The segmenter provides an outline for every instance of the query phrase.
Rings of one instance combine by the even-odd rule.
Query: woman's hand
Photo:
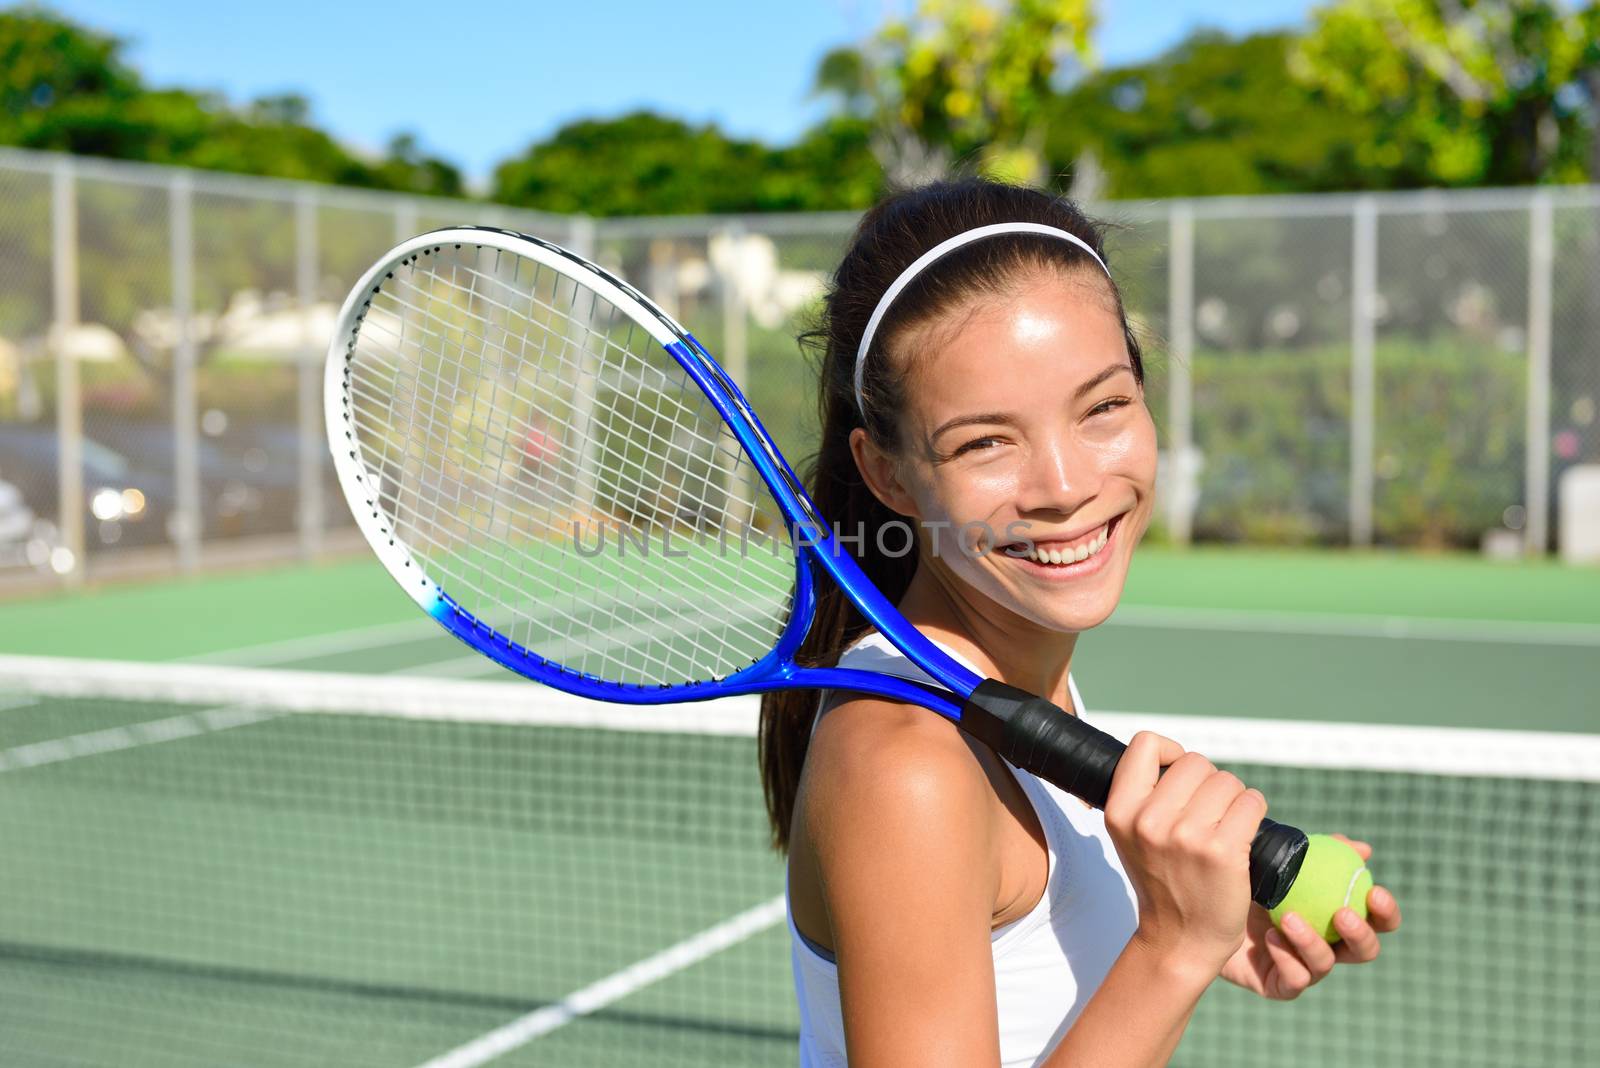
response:
[[[1367,897],[1368,919],[1362,920],[1353,909],[1345,908],[1335,914],[1335,924],[1343,939],[1330,946],[1311,926],[1292,913],[1286,916],[1285,929],[1280,931],[1273,924],[1266,910],[1254,905],[1249,911],[1244,942],[1226,963],[1220,975],[1227,980],[1272,1000],[1292,1000],[1328,974],[1336,963],[1367,963],[1378,957],[1380,947],[1378,933],[1394,931],[1401,925],[1399,904],[1388,890],[1374,885]],[[1335,835],[1355,848],[1365,861],[1373,854],[1370,844]]]
[[[1173,740],[1144,731],[1133,737],[1115,772],[1105,811],[1106,824],[1139,901],[1139,925],[1134,937],[1190,971],[1214,978],[1244,942],[1250,906],[1249,848],[1267,807],[1263,796],[1197,753],[1187,753]]]

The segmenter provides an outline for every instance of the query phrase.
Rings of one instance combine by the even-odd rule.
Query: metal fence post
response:
[[[403,198],[396,201],[394,207],[395,228],[394,239],[398,243],[416,235],[418,231],[418,214],[415,202]]]
[[[748,310],[739,257],[746,242],[747,230],[740,221],[732,221],[728,225],[712,231],[707,240],[707,260],[711,259],[711,242],[720,238],[725,244],[725,255],[719,270],[714,267],[721,314],[722,335],[719,357],[724,360],[729,375],[742,390],[750,390],[748,352]],[[729,500],[729,512],[741,523],[748,523],[753,509],[753,503],[735,477],[735,466],[726,458],[738,455],[739,444],[724,429],[725,450],[721,465],[721,482]]]
[[[1533,194],[1530,202],[1529,281],[1527,339],[1528,346],[1526,436],[1525,551],[1530,554],[1544,554],[1548,548],[1548,520],[1550,501],[1550,443],[1553,240],[1553,207],[1549,192],[1541,189]]]
[[[1194,352],[1194,221],[1192,207],[1184,201],[1172,204],[1169,215],[1169,242],[1168,317],[1170,336],[1168,382],[1168,484],[1166,492],[1168,533],[1176,544],[1186,545],[1191,542],[1198,495],[1194,468],[1192,363]]]
[[[310,558],[320,551],[324,521],[323,494],[323,442],[320,368],[316,348],[317,338],[313,318],[317,294],[317,199],[311,187],[302,187],[297,193],[295,205],[296,229],[296,260],[295,271],[297,296],[302,322],[302,336],[298,364],[297,414],[299,453],[297,528],[301,555]]]
[[[1349,502],[1351,544],[1358,547],[1371,545],[1374,535],[1375,376],[1375,344],[1377,281],[1377,204],[1371,196],[1362,196],[1355,201],[1352,220],[1353,231],[1350,444],[1351,448]]]
[[[584,215],[570,217],[568,238],[571,250],[591,261],[595,258],[597,237],[595,220],[591,217]]]
[[[169,186],[169,216],[172,304],[176,330],[174,346],[172,390],[176,507],[171,535],[175,541],[179,569],[187,572],[198,568],[202,524],[198,456],[196,352],[192,321],[194,296],[192,202],[192,180],[186,171],[176,172]]]
[[[748,312],[737,257],[746,237],[746,229],[742,223],[735,221],[720,229],[718,235],[726,242],[732,261],[724,263],[718,277],[723,334],[720,358],[726,359],[726,368],[740,389],[748,389]]]
[[[55,161],[52,184],[52,243],[53,353],[56,364],[58,458],[58,521],[64,546],[70,554],[70,566],[60,570],[65,581],[72,585],[82,581],[85,565],[85,532],[81,394],[77,358],[71,338],[79,317],[76,184],[73,160],[67,155]]]

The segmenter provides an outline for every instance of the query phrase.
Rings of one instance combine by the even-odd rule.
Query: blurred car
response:
[[[248,433],[213,438],[202,435],[196,440],[196,456],[200,485],[204,537],[290,532],[295,529],[295,511],[298,499],[298,466],[290,427],[290,451],[263,449]],[[131,423],[96,428],[100,438],[142,467],[175,473],[175,433],[168,423]]]
[[[126,456],[87,436],[81,440],[83,471],[86,546],[89,550],[116,545],[148,545],[168,540],[168,528],[175,505],[175,484],[170,474],[138,466]],[[60,517],[59,479],[60,438],[49,425],[0,424],[0,478],[17,488],[27,508],[36,516]]]
[[[23,498],[20,488],[7,481],[0,480],[0,569],[26,568],[45,572],[53,567],[64,568],[71,562],[60,555],[64,548],[55,525],[36,514]]]

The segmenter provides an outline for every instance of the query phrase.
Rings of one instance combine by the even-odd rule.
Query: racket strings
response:
[[[647,331],[592,290],[541,264],[505,253],[467,248],[439,252],[397,269],[375,294],[352,350],[347,391],[352,432],[390,527],[428,575],[469,611],[534,653],[581,673],[636,685],[659,685],[722,677],[769,651],[787,619],[794,558],[767,491],[706,395]]]
[[[715,421],[720,424],[720,417],[704,394],[695,390],[698,401],[696,410],[691,412],[686,409],[677,413],[654,412],[656,416],[669,415],[668,421],[681,430],[687,427],[696,444],[720,454],[720,458],[729,464],[742,462],[743,454],[736,441],[726,431],[721,431],[714,437],[701,434],[692,428]],[[614,425],[609,429],[646,434],[657,432],[660,426],[645,424],[636,418],[630,418],[614,409],[610,414],[613,419],[622,418],[626,425],[619,427]],[[681,388],[680,384],[670,382],[664,374],[658,374],[659,381],[652,385],[657,397],[670,400],[674,391]],[[693,475],[687,464],[668,456],[663,459],[666,466],[685,476]],[[577,429],[549,412],[544,412],[553,422],[560,423],[570,431]],[[469,339],[485,346],[491,344],[486,337],[473,335]],[[729,508],[721,518],[726,522],[737,518],[736,512]]]

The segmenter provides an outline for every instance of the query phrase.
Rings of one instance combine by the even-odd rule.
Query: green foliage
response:
[[[919,0],[907,18],[889,20],[863,49],[838,49],[824,57],[815,81],[817,91],[835,96],[845,113],[873,118],[875,150],[893,182],[904,184],[935,177],[957,160],[972,160],[987,173],[1033,182],[1043,177],[1039,146],[1041,117],[1051,96],[1057,68],[1065,59],[1087,59],[1093,18],[1090,0]]]
[[[0,12],[0,144],[251,174],[452,196],[462,193],[461,175],[453,166],[418,152],[415,139],[403,134],[392,143],[387,157],[376,162],[358,158],[310,122],[310,103],[295,94],[267,97],[235,110],[220,98],[179,89],[152,90],[122,60],[123,41],[85,29],[42,9],[25,8]]]
[[[1045,153],[1056,172],[1070,171],[1086,150],[1092,150],[1107,176],[1106,196],[1119,197],[1233,195],[1360,188],[1370,185],[1370,175],[1358,162],[1359,149],[1373,137],[1375,122],[1330,108],[1290,76],[1286,62],[1295,40],[1287,33],[1267,33],[1236,39],[1202,31],[1149,63],[1099,71],[1051,102]]]
[[[83,29],[36,9],[23,8],[0,13],[0,139],[14,143],[19,130],[25,130],[30,120],[63,100],[86,96],[127,99],[140,91],[138,76],[119,59],[121,41]]]
[[[1195,534],[1201,539],[1291,544],[1341,542],[1348,534],[1350,355],[1345,346],[1309,350],[1201,355],[1193,363],[1196,444],[1205,458]],[[1482,532],[1499,524],[1505,507],[1521,501],[1525,368],[1521,358],[1493,348],[1452,343],[1391,342],[1376,350],[1376,455],[1375,526],[1380,541],[1436,547],[1475,546]]]
[[[1343,111],[1376,121],[1378,135],[1359,148],[1362,167],[1414,184],[1473,185],[1583,180],[1586,172],[1585,150],[1593,135],[1595,85],[1600,84],[1600,7],[1591,2],[1576,6],[1551,0],[1338,0],[1315,11],[1311,30],[1292,53],[1292,72]]]
[[[861,208],[869,204],[881,185],[881,176],[869,150],[864,122],[844,116],[818,126],[791,148],[771,149],[756,142],[731,139],[711,124],[699,127],[644,111],[607,120],[585,120],[562,127],[551,137],[497,168],[491,197],[500,202],[558,212],[602,216],[648,214],[715,213]]]

